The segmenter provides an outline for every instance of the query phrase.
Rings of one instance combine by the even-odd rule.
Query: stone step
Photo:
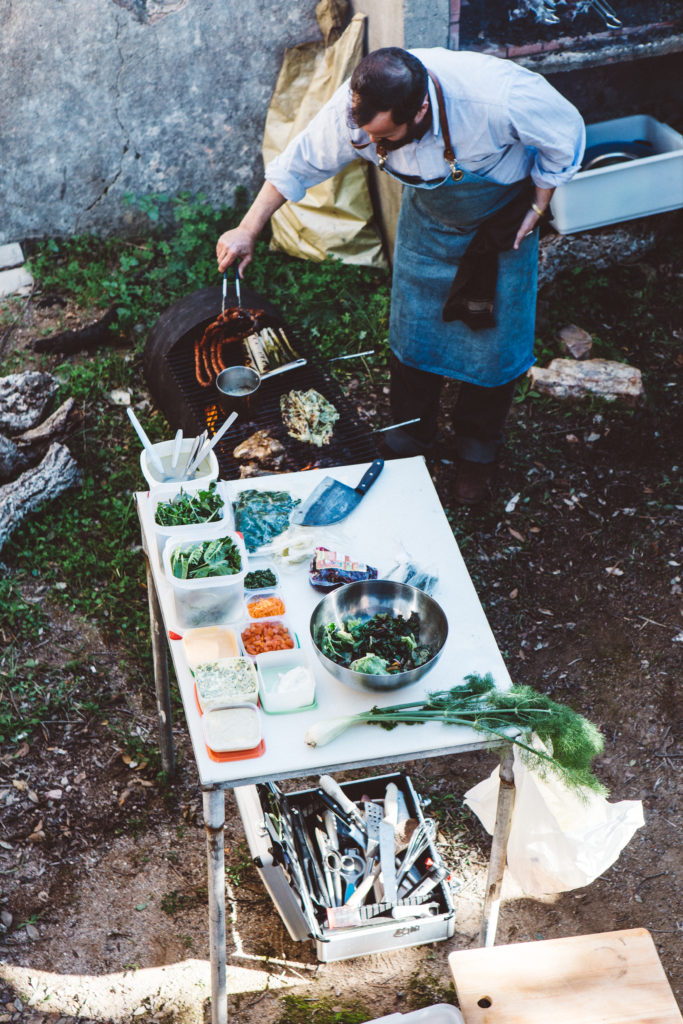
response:
[[[29,294],[34,285],[34,281],[31,274],[23,266],[5,270],[0,270],[0,298],[9,296],[15,294],[24,295]]]
[[[24,263],[24,256],[20,243],[9,243],[0,246],[0,270],[18,267]]]

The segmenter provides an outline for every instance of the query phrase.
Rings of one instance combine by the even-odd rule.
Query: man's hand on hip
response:
[[[541,218],[546,212],[550,203],[551,198],[555,190],[554,188],[543,188],[537,185],[535,187],[535,194],[529,210],[523,220],[518,231],[513,245],[513,249],[518,249],[520,244],[524,238],[531,234]]]

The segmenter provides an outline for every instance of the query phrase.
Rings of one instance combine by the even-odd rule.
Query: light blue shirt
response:
[[[553,188],[570,180],[579,169],[585,146],[585,127],[579,112],[541,76],[507,60],[471,52],[435,48],[410,50],[438,78],[443,91],[450,136],[459,167],[505,185],[529,177],[541,188]],[[307,189],[332,176],[358,157],[377,164],[379,160],[374,143],[359,152],[350,143],[369,143],[369,136],[350,121],[351,91],[347,80],[311,121],[266,168],[266,179],[287,199],[300,202]],[[444,177],[450,172],[445,160],[435,89],[430,79],[429,92],[433,122],[423,138],[387,154],[386,168],[401,175],[417,176],[426,181]]]

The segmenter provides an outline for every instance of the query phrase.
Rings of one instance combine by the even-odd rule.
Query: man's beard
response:
[[[431,105],[419,123],[411,122],[407,127],[406,135],[401,140],[395,140],[381,139],[377,145],[382,147],[387,151],[395,151],[415,141],[419,141],[426,133],[429,127],[430,119]]]

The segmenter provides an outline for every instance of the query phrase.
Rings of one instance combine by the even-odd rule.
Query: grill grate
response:
[[[286,453],[277,471],[282,472],[371,461],[378,455],[373,435],[346,401],[337,383],[311,362],[308,348],[287,327],[287,333],[295,349],[310,362],[305,365],[261,382],[251,419],[238,419],[228,433],[228,437],[219,443],[214,450],[218,459],[221,479],[239,479],[242,463],[234,458],[232,453],[236,445],[258,430],[265,430],[282,444]],[[218,404],[215,386],[203,387],[196,380],[194,362],[194,341],[202,336],[204,329],[216,317],[212,317],[196,326],[176,342],[166,355],[169,370],[192,415],[197,434],[206,429],[213,435],[226,416]],[[340,414],[330,444],[321,447],[298,441],[289,436],[282,421],[279,402],[281,395],[293,389],[306,390],[314,388],[332,402]],[[266,467],[253,475],[263,475],[273,471]]]

